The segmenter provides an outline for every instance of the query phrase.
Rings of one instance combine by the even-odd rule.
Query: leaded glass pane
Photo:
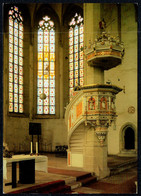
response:
[[[23,94],[23,85],[19,85],[19,94]]]
[[[9,35],[9,43],[12,43],[13,45],[13,35]]]
[[[55,88],[51,87],[50,90],[50,96],[55,96]]]
[[[53,105],[51,106],[55,105],[55,98],[54,97],[50,97],[50,105]]]
[[[23,76],[19,76],[19,84],[23,84]]]
[[[13,103],[9,103],[9,112],[13,112]]]
[[[9,17],[9,25],[12,26],[13,26],[13,21],[12,17]]]
[[[16,74],[14,74],[14,83],[18,83],[18,75]]]
[[[73,28],[71,26],[69,32],[69,37],[73,37]]]
[[[19,38],[22,39],[23,39],[23,32],[21,31],[19,31]]]
[[[78,44],[78,36],[77,36],[75,37],[74,38],[74,44]]]
[[[49,106],[44,106],[44,114],[49,114]]]
[[[21,65],[22,67],[23,63],[23,58],[21,57],[19,57],[19,65]]]
[[[80,37],[80,42],[83,42],[83,34],[81,34]]]
[[[78,70],[75,70],[74,74],[75,72],[75,78],[78,78]]]
[[[55,87],[55,81],[54,80],[50,80],[50,87]]]
[[[23,113],[23,104],[19,104],[19,112],[22,113]]]
[[[14,28],[14,36],[18,37],[18,29]]]
[[[13,27],[9,26],[9,34],[12,34],[13,36]]]
[[[19,39],[19,45],[22,49],[23,45],[23,40],[21,39]]]
[[[74,51],[77,52],[78,52],[78,44],[74,46]]]
[[[13,53],[13,44],[9,44],[9,52],[12,53]]]
[[[11,63],[9,63],[9,72],[13,72],[13,64]]]
[[[18,55],[18,46],[14,46],[14,54]]]
[[[16,55],[14,55],[14,63],[17,64],[18,64],[18,56]]]
[[[70,78],[70,82],[69,86],[72,87],[73,87],[73,79],[71,80]]]
[[[84,82],[82,77],[81,79],[80,77],[80,85],[82,86]]]
[[[37,107],[37,113],[39,114],[43,114],[43,107],[42,106],[38,104]]]
[[[69,41],[69,45],[72,46],[73,44],[73,38],[70,38]]]
[[[9,62],[13,62],[13,54],[9,53]]]
[[[21,95],[19,95],[19,103],[23,103],[23,96]]]
[[[75,78],[75,86],[78,86],[78,80],[79,79]]]
[[[22,56],[23,56],[23,49],[21,48],[19,48],[19,55]]]
[[[18,94],[15,93],[14,96],[14,102],[17,103],[18,101]]]
[[[74,36],[78,35],[78,26],[76,25],[74,29]]]
[[[74,61],[78,61],[78,53],[75,53],[74,57]]]
[[[69,62],[72,62],[73,60],[73,54],[69,55]]]
[[[77,60],[74,64],[74,70],[77,69],[78,69],[78,62]]]
[[[44,105],[46,106],[49,105],[49,101],[48,96],[44,101]]]
[[[19,74],[22,75],[23,75],[23,67],[21,66],[19,66]]]
[[[49,87],[49,79],[45,80],[44,81],[44,87]]]
[[[19,28],[20,31],[23,31],[23,25],[24,24],[20,23]]]
[[[14,67],[14,73],[17,74],[17,84],[18,82],[18,65],[15,64]]]
[[[9,82],[13,82],[13,73],[9,73]]]
[[[69,74],[69,78],[72,79],[73,79],[73,71],[70,71]]]
[[[44,52],[49,52],[49,44],[44,44]]]
[[[13,92],[13,83],[9,83],[9,92]]]
[[[44,53],[44,61],[49,61],[49,53]]]
[[[80,69],[80,77],[83,77],[83,69]]]
[[[13,93],[10,92],[9,95],[9,102],[12,103],[13,101]],[[13,88],[13,87],[12,86],[12,88]],[[13,92],[13,91],[12,90],[12,92]]]
[[[50,114],[55,114],[55,106],[50,106]]]
[[[14,28],[18,29],[18,22],[16,18],[14,21]]]
[[[47,97],[49,96],[49,88],[45,87],[44,88],[44,92]],[[49,99],[50,98],[47,98],[47,102]]]

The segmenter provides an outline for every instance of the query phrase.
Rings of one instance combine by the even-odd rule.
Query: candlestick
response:
[[[31,148],[30,155],[34,154],[33,153],[33,145],[31,141]]]
[[[38,142],[36,142],[36,154],[38,154]]]

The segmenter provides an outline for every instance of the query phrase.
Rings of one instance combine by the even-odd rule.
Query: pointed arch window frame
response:
[[[23,60],[24,59],[23,52],[23,44],[24,30],[23,23],[24,23],[22,15],[17,6],[11,6],[8,13],[8,22],[9,20],[8,27],[9,27],[8,40],[9,49],[8,54],[9,58],[8,62],[9,66],[8,73],[9,77],[8,86],[8,96],[9,94],[8,101],[9,106],[8,110],[9,114],[20,115],[18,114],[23,115],[24,113],[23,86],[24,83],[23,78],[23,65],[24,67]]]
[[[37,92],[36,96],[37,102],[36,106],[37,110],[36,114],[39,116],[47,116],[45,115],[51,116],[56,115],[56,106],[55,101],[56,103],[55,88],[55,76],[56,78],[55,66],[56,62],[54,61],[56,60],[55,53],[55,25],[51,18],[46,15],[39,21],[39,23],[37,31]]]
[[[71,101],[71,99],[73,95],[73,91],[74,87],[81,86],[85,85],[84,84],[84,64],[83,66],[84,61],[83,57],[84,39],[84,30],[83,19],[81,15],[76,13],[69,24],[69,97]]]

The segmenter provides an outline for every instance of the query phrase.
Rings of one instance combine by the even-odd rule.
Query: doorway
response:
[[[128,127],[125,131],[124,140],[124,144],[125,144],[124,148],[127,150],[135,149],[135,135],[134,130],[130,127]]]

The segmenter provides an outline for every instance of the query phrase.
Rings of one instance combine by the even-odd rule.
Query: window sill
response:
[[[49,114],[48,115],[46,114],[37,114],[33,117],[36,119],[57,119],[57,117],[54,113],[53,115]]]
[[[22,113],[18,113],[8,112],[8,117],[16,117],[20,118],[18,117],[23,118],[28,118],[29,116],[29,114]]]

